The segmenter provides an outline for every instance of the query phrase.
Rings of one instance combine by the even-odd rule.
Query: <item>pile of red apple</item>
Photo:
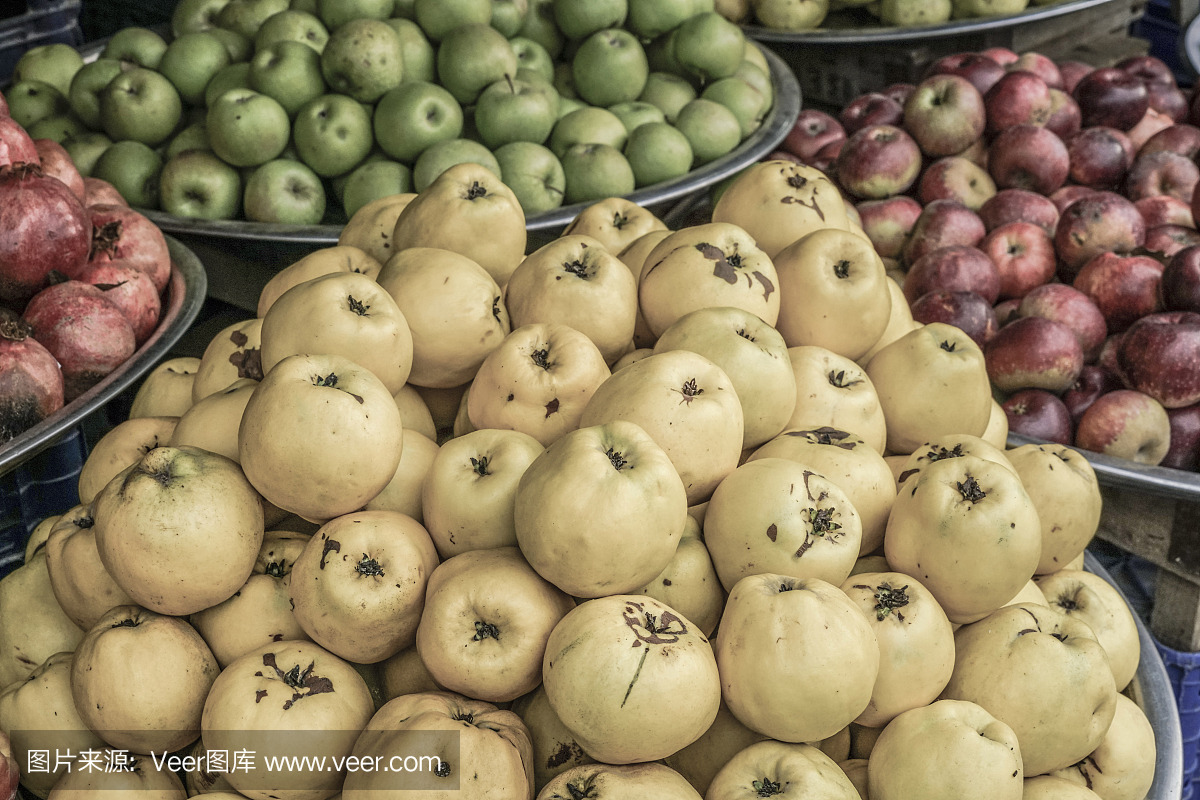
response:
[[[163,233],[145,217],[129,208],[110,184],[82,177],[61,145],[49,139],[34,139],[7,114],[7,104],[0,94],[0,445],[20,434],[91,388],[127,360],[157,327],[172,265]]]
[[[995,48],[947,56],[931,64],[919,85],[899,84],[854,99],[835,116],[812,108],[803,111],[778,154],[820,168],[836,180],[911,306],[915,321],[957,324],[984,348],[992,381],[1014,432],[1147,463],[1192,470],[1200,468],[1200,198],[1194,190],[1200,175],[1200,92],[1181,90],[1166,64],[1150,56],[1133,57],[1103,68]]]

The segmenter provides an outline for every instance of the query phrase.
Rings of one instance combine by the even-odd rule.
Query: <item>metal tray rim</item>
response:
[[[52,444],[71,427],[99,409],[156,365],[178,341],[198,316],[207,292],[207,277],[201,261],[181,242],[167,234],[166,238],[172,263],[172,273],[167,292],[166,301],[158,327],[133,355],[96,385],[37,424],[0,446],[0,474],[5,474]]]
[[[959,20],[941,24],[908,28],[888,27],[859,28],[851,30],[832,29],[791,32],[750,25],[742,25],[747,36],[761,42],[776,44],[837,45],[889,44],[900,42],[922,42],[1039,23],[1061,16],[1114,2],[1125,2],[1125,0],[1060,0],[1059,2],[1026,10],[1012,15]]]

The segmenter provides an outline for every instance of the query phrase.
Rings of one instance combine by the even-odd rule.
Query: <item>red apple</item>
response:
[[[1128,253],[1143,245],[1145,237],[1145,224],[1139,212],[1132,202],[1113,192],[1088,190],[1091,194],[1084,196],[1062,209],[1055,234],[1055,246],[1060,261],[1059,278],[1069,284],[1085,263],[1101,253]]]
[[[990,58],[1005,67],[1010,64],[1018,60],[1019,55],[1011,49],[1000,46],[994,46],[982,50],[981,54]]]
[[[1143,247],[1148,253],[1157,254],[1168,259],[1180,251],[1200,243],[1200,233],[1191,227],[1167,224],[1148,229]]]
[[[995,183],[985,169],[961,156],[950,156],[936,160],[924,170],[918,184],[917,195],[921,203],[926,204],[939,199],[955,200],[976,211],[997,192]]]
[[[1074,280],[1073,285],[1089,297],[1104,315],[1109,333],[1123,332],[1143,316],[1162,310],[1159,294],[1163,265],[1155,259],[1147,256],[1123,256],[1108,251],[1093,258],[1084,265]]]
[[[1133,390],[1121,389],[1104,394],[1096,399],[1081,417],[1076,427],[1075,444],[1079,448],[1131,460],[1148,465],[1159,465],[1169,448],[1170,426],[1165,409],[1153,398]]]
[[[967,79],[978,89],[981,94],[985,94],[1006,72],[1005,68],[993,59],[981,53],[965,52],[944,56],[932,62],[926,70],[924,76],[929,77],[936,74],[953,74]]]
[[[1081,110],[1083,125],[1087,127],[1101,125],[1125,131],[1129,130],[1141,120],[1149,106],[1149,97],[1144,83],[1138,78],[1118,68],[1109,67],[1092,70],[1078,82],[1072,93]]]
[[[1182,311],[1150,314],[1132,323],[1122,338],[1116,357],[1129,386],[1154,398],[1166,408],[1180,408],[1200,403],[1200,313]]]
[[[1147,88],[1150,108],[1178,123],[1185,121],[1188,115],[1188,103],[1183,91],[1173,84],[1148,83]]]
[[[1115,189],[1120,185],[1132,163],[1133,152],[1128,137],[1123,132],[1105,126],[1096,126],[1082,130],[1067,140],[1069,159],[1069,177],[1078,184],[1099,189]]]
[[[1044,125],[1052,112],[1053,102],[1049,88],[1041,78],[1029,71],[1008,72],[984,94],[988,133],[996,133],[1020,124]]]
[[[1045,55],[1031,51],[1027,51],[1019,55],[1018,59],[1004,66],[1008,72],[1022,70],[1031,72],[1041,78],[1050,88],[1062,89],[1064,84],[1061,72],[1055,62]]]
[[[1052,236],[1056,228],[1059,216],[1058,208],[1046,197],[1038,193],[1020,189],[1004,189],[999,191],[980,208],[979,215],[987,230],[990,231],[1012,222],[1027,222],[1038,226]]]
[[[903,107],[916,87],[913,83],[901,82],[888,85],[880,93],[893,99]]]
[[[1151,55],[1138,55],[1128,57],[1117,62],[1115,68],[1122,70],[1148,84],[1155,83],[1176,86],[1176,81],[1171,69],[1165,62]]]
[[[957,156],[965,159],[987,170],[987,141],[985,137],[981,137],[964,150],[957,154]]]
[[[1137,200],[1135,204],[1145,223],[1148,232],[1156,227],[1167,225],[1195,228],[1195,223],[1189,202],[1170,195],[1159,195],[1147,197]]]
[[[768,154],[764,160],[769,161],[785,161],[797,164],[805,164],[807,163],[791,152],[784,150],[775,150]]]
[[[1001,328],[984,349],[987,371],[994,385],[1002,392],[1009,393],[1028,388],[1039,388],[1058,393],[1064,391],[1074,383],[1084,364],[1083,352],[1074,333],[1062,323],[1040,317],[1019,317]]]
[[[996,334],[999,325],[995,311],[987,301],[973,291],[936,290],[923,295],[911,304],[911,312],[914,320],[925,324],[940,322],[952,325],[960,329],[982,347]]]
[[[1160,466],[1191,471],[1200,471],[1200,404],[1167,410],[1167,414],[1170,425],[1170,446],[1166,455],[1160,462]]]
[[[922,161],[920,149],[910,135],[901,128],[891,125],[873,125],[851,134],[842,146],[836,161],[837,180],[848,193],[859,199],[880,199],[903,193],[913,185],[920,172]]]
[[[903,195],[899,195],[885,199],[861,202],[856,206],[861,220],[861,226],[873,244],[877,253],[884,258],[899,258],[905,241],[922,212],[922,205],[910,197]]]
[[[1107,336],[1107,324],[1102,312],[1088,296],[1073,287],[1059,283],[1048,283],[1033,289],[1024,296],[1017,312],[1020,317],[1038,316],[1061,323],[1071,330],[1079,341],[1085,363],[1091,363],[1097,358]]]
[[[836,160],[846,140],[842,139],[829,142],[819,150],[809,163],[810,166],[824,173],[830,178],[836,180]]]
[[[1017,221],[993,229],[978,246],[995,265],[999,279],[999,297],[1005,299],[1023,297],[1036,287],[1042,286],[1055,276],[1056,262],[1053,241],[1043,228],[1031,223]]]
[[[837,119],[828,113],[814,109],[803,109],[783,141],[783,148],[803,161],[808,163],[826,143],[846,138],[845,130]]]
[[[1112,372],[1097,364],[1085,364],[1074,384],[1061,395],[1073,423],[1077,424],[1082,415],[1095,400],[1102,395],[1125,387],[1121,380]]]
[[[1173,125],[1173,119],[1149,107],[1140,121],[1127,132],[1132,143],[1139,151],[1150,138]]]
[[[1060,214],[1069,206],[1081,198],[1095,194],[1099,191],[1085,186],[1074,184],[1068,184],[1053,192],[1049,197],[1050,201],[1055,205]]]
[[[994,307],[997,318],[998,325],[1003,327],[1017,318],[1017,311],[1019,307],[1020,299],[1014,298],[998,302]]]
[[[1169,311],[1188,311],[1200,313],[1200,246],[1190,246],[1174,254],[1165,266],[1161,278],[1160,290],[1162,294],[1164,307]]]
[[[951,245],[976,246],[986,234],[982,221],[976,213],[962,204],[952,200],[936,200],[926,205],[919,216],[902,250],[902,259],[905,264],[911,265],[928,252]]]
[[[910,133],[924,154],[932,157],[949,156],[962,151],[982,136],[986,121],[983,95],[967,80],[959,75],[933,75],[919,83],[904,105],[903,127]]]
[[[1190,203],[1196,185],[1200,178],[1200,170],[1192,160],[1176,153],[1164,151],[1137,156],[1127,174],[1125,181],[1125,195],[1131,200],[1136,201],[1143,198],[1164,195],[1171,196]]]
[[[996,267],[984,252],[974,247],[962,245],[952,245],[928,252],[910,266],[902,288],[910,304],[923,295],[936,290],[976,292],[991,305],[997,301],[999,290],[999,277]]]
[[[1067,147],[1060,138],[1048,129],[1037,125],[1021,124],[1004,129],[991,142],[988,159],[989,170],[998,188],[1018,188],[1049,195],[1063,184],[1067,177],[1070,163]],[[1012,73],[1016,75],[1029,73]]]
[[[1148,154],[1153,152],[1166,151],[1174,152],[1189,158],[1194,159],[1200,151],[1200,128],[1190,124],[1178,123],[1162,130],[1150,137],[1138,152],[1140,154]]]
[[[1045,123],[1044,127],[1053,132],[1065,141],[1080,130],[1082,125],[1081,111],[1072,96],[1063,90],[1051,88],[1050,92],[1052,101],[1050,114]]]
[[[1018,391],[1006,399],[1001,405],[1006,414],[1009,431],[1043,441],[1053,442],[1064,445],[1070,445],[1073,439],[1071,418],[1066,406],[1058,396],[1043,389],[1030,388]]]
[[[877,125],[899,125],[903,119],[903,105],[892,98],[880,93],[867,93],[852,100],[840,113],[838,118],[848,137],[863,128]]]
[[[1063,80],[1063,89],[1068,92],[1072,92],[1082,77],[1090,72],[1095,68],[1091,65],[1078,61],[1070,60],[1058,63],[1059,70]]]
[[[1095,364],[1117,378],[1123,388],[1129,388],[1122,373],[1117,357],[1121,340],[1124,332],[1110,335],[1105,340]]]

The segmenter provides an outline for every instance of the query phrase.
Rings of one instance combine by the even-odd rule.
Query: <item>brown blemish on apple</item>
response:
[[[766,533],[767,536],[771,542],[775,542],[777,540],[778,530],[777,526],[774,522],[767,527]]]
[[[576,742],[564,742],[559,744],[558,748],[549,756],[546,762],[546,766],[551,769],[556,768],[572,761],[576,761],[585,756],[582,749]]]
[[[326,558],[330,552],[340,553],[340,542],[336,540],[326,539],[323,548],[321,558],[319,564],[319,569],[324,570],[326,563]]]
[[[278,667],[275,653],[264,653],[263,658],[263,665],[275,671],[275,677],[294,690],[293,696],[286,701],[282,707],[284,711],[289,710],[298,701],[306,697],[318,694],[335,692],[331,679],[312,674],[316,662],[312,662],[302,671],[298,663],[285,673]]]
[[[264,689],[256,690],[256,697],[255,702],[256,704],[260,703],[262,699],[268,695],[268,691]]]
[[[559,412],[560,402],[557,398],[554,398],[545,405],[545,419],[549,419],[552,414]]]
[[[237,370],[238,378],[249,378],[260,382],[264,375],[261,358],[261,351],[257,348],[251,348],[237,351],[229,355],[229,361]],[[239,334],[245,339],[244,334]]]

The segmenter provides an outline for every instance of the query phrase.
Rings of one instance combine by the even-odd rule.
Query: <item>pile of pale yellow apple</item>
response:
[[[1194,90],[1181,90],[1167,65],[1152,56],[1130,57],[1108,68],[1052,60],[1043,55],[995,48],[979,53],[957,53],[933,62],[919,85],[900,84],[856,98],[834,115],[806,108],[784,145],[794,158],[828,171],[854,204],[863,228],[902,284],[917,320],[946,322],[962,328],[984,348],[988,370],[1014,432],[1138,462],[1194,471],[1200,468],[1200,239],[1196,226],[1200,108]]]
[[[1088,461],[1062,445],[1006,447],[1007,417],[992,397],[982,349],[957,327],[914,322],[903,294],[830,180],[806,165],[769,161],[746,170],[724,193],[708,223],[673,231],[645,210],[616,198],[588,207],[558,239],[526,256],[525,221],[514,195],[482,167],[453,166],[422,194],[382,198],[357,212],[338,242],[284,269],[262,290],[257,314],[218,333],[200,358],[165,361],[139,388],[130,417],[99,440],[79,476],[80,504],[35,529],[24,565],[0,582],[0,724],[21,764],[36,750],[119,753],[130,770],[26,772],[24,787],[41,798],[107,797],[112,787],[155,789],[159,798],[368,798],[387,788],[413,798],[730,800],[784,795],[826,800],[993,799],[1143,800],[1155,776],[1155,730],[1127,693],[1140,658],[1136,621],[1115,588],[1081,566],[1102,511],[1098,484]],[[262,758],[306,755],[328,761],[270,773]],[[210,761],[211,752],[253,751],[255,768]]]

